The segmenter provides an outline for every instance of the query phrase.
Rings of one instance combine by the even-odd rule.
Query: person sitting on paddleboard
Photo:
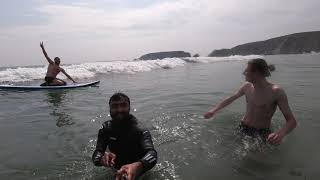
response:
[[[98,137],[96,147],[92,157],[94,165],[99,166],[110,167],[118,171],[115,174],[117,180],[127,179],[128,180],[135,180],[156,165],[157,161],[157,152],[154,148],[151,135],[149,131],[139,126],[137,120],[130,112],[130,100],[128,96],[122,93],[114,93],[109,100],[110,115],[112,119],[103,123],[101,128],[98,133]]]
[[[278,86],[267,81],[266,77],[270,76],[270,71],[274,71],[274,66],[269,66],[264,59],[257,58],[249,61],[245,70],[244,73],[246,81],[238,91],[231,96],[220,103],[215,107],[208,111],[204,116],[207,119],[213,117],[217,112],[230,104],[241,96],[245,95],[246,99],[246,105],[247,109],[239,127],[240,132],[252,137],[261,137],[263,141],[268,142],[274,145],[280,144],[283,138],[296,127],[296,120],[289,106],[287,96],[284,90]],[[270,129],[272,117],[278,106],[286,121],[285,125],[274,133],[272,133]]]
[[[75,83],[77,82],[73,80],[71,76],[67,74],[65,70],[59,66],[60,64],[60,58],[55,56],[54,61],[51,60],[46,52],[42,41],[40,44],[40,46],[44,55],[49,63],[47,70],[47,72],[45,78],[45,83],[41,84],[41,86],[60,86],[68,84],[66,82],[62,80],[57,78],[56,76],[61,72],[66,75],[69,79]]]

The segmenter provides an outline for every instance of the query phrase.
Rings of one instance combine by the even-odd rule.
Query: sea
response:
[[[182,58],[170,58],[161,60],[92,62],[62,66],[77,82],[101,81],[98,86],[64,90],[13,91],[0,89],[0,180],[23,180],[113,180],[113,171],[103,167],[95,167],[90,159],[96,146],[97,134],[103,122],[110,119],[108,101],[111,95],[116,92],[123,92],[131,98],[131,113],[138,118],[139,123],[150,130],[158,156],[158,164],[141,179],[148,180],[210,180],[214,179],[241,180],[318,180],[320,176],[320,120],[316,117],[320,117],[320,54],[311,54],[259,56],[255,55],[245,56]],[[213,119],[205,120],[202,114],[239,89],[244,80],[243,72],[249,60],[256,57],[265,58],[269,64],[274,64],[276,69],[268,80],[280,86],[286,91],[290,105],[299,125],[287,136],[279,146],[273,146],[251,138],[238,135],[237,128],[245,112],[246,103],[243,97],[221,111]],[[35,85],[42,83],[47,66],[29,66],[25,67],[0,67],[0,84]],[[278,108],[272,120],[272,130],[276,131],[284,125],[285,120]],[[66,79],[61,74],[60,78]]]

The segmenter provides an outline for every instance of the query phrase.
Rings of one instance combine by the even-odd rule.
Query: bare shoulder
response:
[[[243,83],[240,89],[245,91],[253,87],[252,83],[251,83],[247,81]]]
[[[272,88],[272,90],[274,94],[277,99],[282,98],[286,96],[286,94],[284,90],[284,89],[277,85],[273,84],[271,84]]]
[[[247,81],[246,81],[241,85],[244,86],[252,86],[252,83],[251,83]]]
[[[247,81],[245,81],[241,86],[241,88],[251,88],[253,86],[252,83],[251,83]]]

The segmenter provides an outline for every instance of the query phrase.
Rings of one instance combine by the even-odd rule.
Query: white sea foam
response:
[[[131,74],[150,71],[157,69],[171,69],[179,66],[183,66],[188,63],[206,63],[227,62],[247,60],[254,58],[261,57],[256,55],[252,55],[248,56],[238,56],[222,57],[218,57],[178,58],[168,58],[160,60],[136,61],[119,61],[103,62],[85,63],[72,65],[62,66],[74,79],[86,79],[95,77],[97,74],[120,73],[126,73]],[[25,67],[7,68],[0,71],[0,83],[13,82],[20,82],[38,80],[43,79],[45,75],[47,67],[43,66],[44,67]],[[59,78],[65,79],[66,77],[60,73],[58,77]]]
[[[187,58],[185,58],[191,62],[206,63],[224,62],[242,61],[247,61],[251,59],[258,58],[263,58],[263,56],[257,55],[250,55],[244,56],[234,55],[236,56],[222,57],[200,57],[194,58],[196,57]]]
[[[29,81],[37,79],[43,79],[46,72],[46,67],[23,67],[18,67],[16,68],[8,68],[1,71],[0,72],[0,82],[18,82]]]

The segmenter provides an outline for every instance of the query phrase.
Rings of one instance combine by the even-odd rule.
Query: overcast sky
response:
[[[130,60],[150,52],[178,50],[182,50],[206,56],[214,49],[229,48],[244,43],[261,40],[292,33],[308,31],[315,31],[320,29],[320,21],[319,0],[189,0],[70,0],[66,2],[62,0],[12,0],[1,2],[0,13],[0,66],[25,65],[41,65],[46,63],[38,43],[43,40],[48,53],[52,58],[56,56],[61,57],[63,63],[74,63],[117,60]]]

